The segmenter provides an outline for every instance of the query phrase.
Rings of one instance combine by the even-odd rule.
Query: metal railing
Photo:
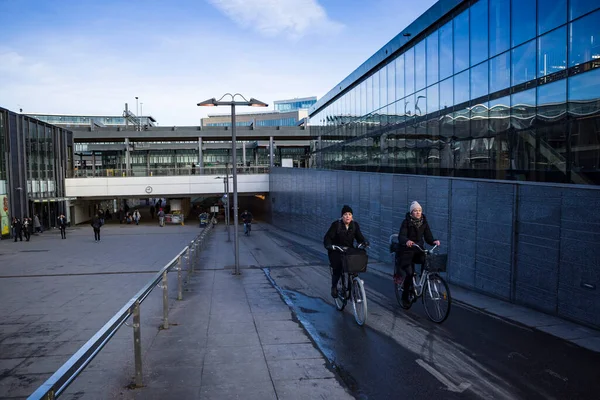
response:
[[[40,399],[51,400],[58,398],[98,354],[116,333],[126,322],[129,317],[133,315],[133,336],[135,367],[135,387],[142,387],[142,360],[140,310],[141,303],[147,298],[154,288],[158,286],[163,289],[163,329],[169,329],[168,314],[169,307],[168,296],[168,284],[167,273],[173,270],[177,271],[177,300],[183,300],[184,270],[184,263],[187,263],[187,273],[186,284],[190,280],[199,261],[199,253],[205,244],[205,240],[216,222],[213,218],[201,234],[197,237],[168,263],[132,298],[90,339],[66,362],[27,399],[34,400]]]
[[[82,178],[105,177],[138,177],[161,176],[177,176],[200,175],[225,175],[227,172],[232,173],[231,169],[224,166],[199,167],[193,168],[189,167],[171,168],[153,168],[133,167],[128,170],[124,168],[100,168],[90,169],[92,168],[80,169],[67,171],[67,178]],[[267,165],[259,165],[257,166],[237,167],[237,174],[262,174],[269,173],[270,167]]]

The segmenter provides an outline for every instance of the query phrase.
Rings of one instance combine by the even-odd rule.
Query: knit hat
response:
[[[422,210],[422,208],[420,204],[416,201],[413,201],[410,206],[410,212],[412,213],[413,210],[417,208]]]
[[[353,214],[353,212],[352,208],[348,205],[344,205],[342,208],[341,213],[342,216],[346,213],[348,212],[352,214]]]

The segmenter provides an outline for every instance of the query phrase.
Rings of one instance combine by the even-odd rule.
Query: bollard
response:
[[[141,339],[140,310],[140,302],[136,300],[133,311],[133,318],[134,340],[135,371],[135,383],[136,387],[142,387],[142,362]]]
[[[162,278],[163,294],[163,329],[167,329],[169,328],[168,317],[168,286],[167,271],[164,271],[163,274]]]
[[[177,300],[182,300],[183,296],[183,290],[182,271],[182,258],[180,255],[177,262],[178,264],[178,295]]]

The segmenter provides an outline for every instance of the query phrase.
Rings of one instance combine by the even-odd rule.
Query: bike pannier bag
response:
[[[349,248],[346,252],[344,256],[344,261],[343,263],[345,271],[351,273],[357,273],[366,272],[367,268],[368,260],[367,252],[363,249]]]

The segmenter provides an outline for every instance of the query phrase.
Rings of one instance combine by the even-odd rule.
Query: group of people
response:
[[[394,282],[403,286],[402,300],[405,304],[409,302],[408,296],[413,283],[411,278],[414,273],[414,264],[424,264],[424,253],[412,246],[416,244],[423,248],[425,241],[430,245],[440,245],[440,241],[434,238],[421,206],[417,201],[413,201],[400,227],[398,235],[399,244],[396,250],[395,259]],[[353,220],[353,212],[350,206],[344,205],[341,211],[341,218],[333,222],[326,233],[323,240],[324,246],[328,251],[328,258],[333,271],[331,282],[331,294],[334,298],[338,296],[337,284],[342,274],[342,256],[340,252],[334,250],[333,246],[354,247],[354,243],[361,244],[368,244],[360,229],[359,224]]]
[[[18,238],[21,242],[25,236],[26,241],[30,241],[32,233],[42,233],[42,226],[39,219],[39,215],[35,214],[33,219],[27,216],[25,216],[22,220],[14,216],[11,223],[12,234],[14,238],[14,242],[17,242]],[[66,232],[67,220],[63,213],[57,219],[57,225],[60,230],[62,239],[66,239]]]

